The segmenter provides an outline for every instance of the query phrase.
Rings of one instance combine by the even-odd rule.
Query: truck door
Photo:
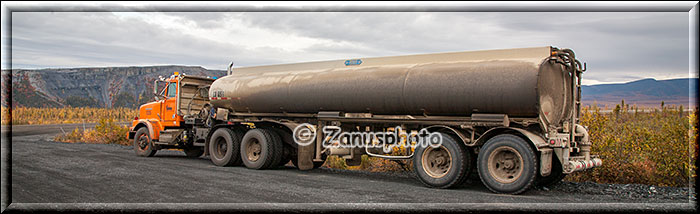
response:
[[[161,112],[163,112],[162,118],[164,126],[179,126],[177,119],[176,113],[177,91],[177,82],[170,82],[167,87],[166,98],[163,103]]]

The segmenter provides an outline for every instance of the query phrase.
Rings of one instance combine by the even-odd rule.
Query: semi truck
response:
[[[600,166],[603,161],[592,153],[587,128],[579,124],[581,105],[581,75],[586,69],[571,50],[546,46],[530,48],[472,51],[338,60],[235,68],[230,63],[226,75],[220,78],[195,76],[176,73],[168,78],[159,77],[154,83],[155,101],[140,106],[138,115],[132,123],[127,137],[133,141],[135,153],[140,156],[152,156],[160,149],[182,149],[188,157],[208,156],[216,166],[244,166],[251,169],[273,169],[290,162],[301,171],[320,167],[328,156],[335,155],[344,159],[349,166],[361,164],[363,155],[396,160],[411,160],[416,177],[428,187],[447,188],[458,186],[472,173],[476,173],[486,187],[495,193],[520,194],[535,185],[546,186],[559,182],[568,174]],[[366,147],[341,147],[351,141],[329,141],[329,126],[346,133],[388,133],[399,130],[408,135],[421,131],[427,131],[439,137],[440,143],[420,146],[398,140],[390,144],[404,150],[385,149],[387,145],[369,148],[377,143],[376,136],[361,139]]]

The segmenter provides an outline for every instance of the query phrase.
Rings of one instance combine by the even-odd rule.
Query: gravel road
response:
[[[454,210],[536,210],[540,209],[553,210],[581,209],[586,210],[642,210],[691,211],[695,209],[695,193],[689,193],[689,188],[565,182],[551,188],[532,189],[520,195],[495,194],[489,191],[476,179],[472,179],[456,189],[434,189],[425,187],[409,173],[378,173],[321,168],[309,171],[300,171],[288,166],[270,170],[251,170],[244,167],[216,167],[206,157],[188,158],[180,151],[169,150],[159,151],[154,158],[137,157],[130,146],[52,142],[57,127],[71,128],[75,125],[13,126],[11,145],[3,141],[2,147],[5,152],[11,148],[11,165],[3,164],[3,187],[9,183],[10,202],[3,195],[3,209],[14,210],[25,210],[148,209],[214,210],[222,208],[229,209],[248,210],[264,208],[280,210],[306,210],[311,209],[342,210],[365,209],[416,210],[431,209]]]

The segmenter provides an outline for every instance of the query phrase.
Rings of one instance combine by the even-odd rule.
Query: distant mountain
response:
[[[84,106],[107,107],[136,107],[153,99],[152,90],[154,80],[159,76],[167,77],[176,72],[192,75],[219,77],[225,75],[225,71],[219,70],[209,70],[196,66],[148,66],[146,67],[125,67],[79,68],[27,70],[22,69],[2,71],[3,79],[8,79],[12,74],[12,106],[43,107]],[[659,107],[662,100],[666,105],[688,105],[689,99],[695,104],[697,96],[697,78],[691,79],[681,79],[663,80],[645,79],[619,84],[605,84],[586,86],[582,86],[582,100],[584,105],[614,106],[624,99],[626,103],[642,106]],[[2,97],[6,98],[10,93],[3,80],[2,85]],[[2,99],[2,106],[8,106],[7,100]]]
[[[4,99],[12,92],[11,102],[12,106],[41,107],[85,106],[104,107],[135,107],[153,99],[152,93],[154,80],[159,76],[168,77],[175,72],[203,76],[223,76],[226,71],[216,70],[208,70],[201,67],[189,66],[149,66],[145,67],[119,67],[85,68],[51,69],[29,70],[19,69],[2,71],[4,81],[11,76],[12,91],[10,92],[3,81],[2,86],[2,95]],[[2,106],[8,106],[7,100],[2,99]]]
[[[586,86],[582,86],[582,101],[584,105],[592,105],[595,103],[600,106],[606,105],[611,106],[618,104],[624,99],[625,103],[634,104],[647,107],[656,107],[660,106],[662,101],[667,105],[680,105],[689,106],[689,100],[691,104],[696,105],[698,93],[698,78],[686,78],[684,79],[675,79],[665,80],[645,79],[619,84],[605,84]]]

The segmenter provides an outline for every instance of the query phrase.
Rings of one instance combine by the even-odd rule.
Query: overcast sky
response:
[[[572,48],[581,60],[587,62],[588,70],[584,75],[584,84],[615,83],[647,78],[665,79],[689,77],[689,18],[686,12],[572,12],[563,13],[543,12],[332,12],[196,12],[176,13],[154,12],[12,12],[12,68],[46,68],[163,65],[200,65],[208,69],[224,69],[232,59],[237,66],[248,66],[339,59],[491,49],[516,48],[552,45],[563,48]],[[2,69],[8,68],[7,61],[3,59]],[[3,36],[2,41],[4,47],[9,39]]]

